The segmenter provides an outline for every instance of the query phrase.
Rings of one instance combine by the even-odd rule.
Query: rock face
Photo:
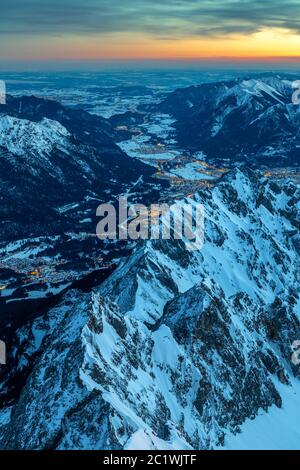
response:
[[[24,345],[18,368],[27,371],[27,379],[16,401],[6,400],[3,387],[0,440],[1,449],[102,449],[137,448],[160,449],[210,449],[226,445],[226,435],[238,433],[247,418],[254,419],[284,405],[284,390],[290,390],[300,379],[299,368],[291,363],[292,342],[300,337],[299,298],[299,191],[293,184],[276,184],[247,169],[233,171],[222,178],[217,185],[196,196],[196,201],[205,204],[205,244],[201,251],[188,252],[183,241],[149,241],[141,245],[92,295],[70,292],[58,307],[19,330],[18,341]]]
[[[274,163],[278,166],[299,165],[300,158],[299,143],[299,128],[300,122],[299,105],[292,104],[292,96],[295,91],[291,76],[283,77],[263,75],[262,77],[206,84],[177,90],[169,95],[159,107],[160,111],[169,113],[177,119],[176,127],[178,143],[184,148],[193,151],[201,150],[207,153],[209,158],[246,162],[250,165],[269,165]]]

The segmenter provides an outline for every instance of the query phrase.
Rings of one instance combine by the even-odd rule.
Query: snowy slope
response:
[[[225,441],[225,448],[235,450],[299,450],[299,416],[297,412],[300,408],[300,388],[299,381],[294,381],[292,387],[288,388],[278,384],[278,388],[282,397],[283,403],[280,409],[273,407],[266,413],[261,412],[257,418],[252,421],[248,419],[241,427],[241,433],[237,435],[228,435]]]
[[[45,118],[39,123],[30,121],[25,119],[19,119],[6,115],[0,116],[0,146],[5,147],[10,152],[17,155],[27,155],[34,152],[37,157],[45,154],[49,155],[55,146],[62,145],[66,145],[67,137],[71,137],[69,133],[62,125],[55,121]]]

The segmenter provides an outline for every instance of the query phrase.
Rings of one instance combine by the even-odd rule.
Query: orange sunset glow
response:
[[[40,38],[38,42],[33,44],[31,38],[26,38],[16,42],[17,46],[13,59],[43,60],[46,58],[52,60],[59,59],[71,60],[122,59],[219,59],[238,59],[242,60],[253,59],[270,59],[279,57],[283,60],[300,57],[300,36],[288,30],[280,29],[265,29],[247,36],[240,34],[214,38],[197,37],[172,39],[159,39],[140,34],[117,34],[98,37],[97,36],[81,37],[70,35],[64,37],[64,47],[61,48],[61,37],[49,38]]]

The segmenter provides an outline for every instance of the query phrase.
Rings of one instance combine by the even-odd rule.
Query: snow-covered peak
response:
[[[287,85],[282,83],[282,81],[277,79],[267,80],[263,81],[258,79],[251,79],[249,80],[245,80],[241,82],[240,88],[242,92],[247,92],[251,94],[259,97],[263,96],[264,93],[268,95],[272,98],[280,103],[285,103],[285,97],[286,93]],[[289,89],[293,89],[290,83],[289,85]]]
[[[44,118],[39,122],[35,122],[24,119],[17,118],[7,115],[0,115],[0,146],[5,147],[11,154],[23,156],[34,153],[40,155],[45,154],[49,155],[53,149],[53,148],[64,144],[70,135],[66,128],[56,121]]]

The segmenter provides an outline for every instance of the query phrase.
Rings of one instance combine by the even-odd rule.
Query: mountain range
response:
[[[299,186],[288,178],[276,179],[260,170],[275,167],[299,167],[299,106],[292,103],[292,81],[290,77],[265,76],[239,79],[178,89],[163,100],[106,119],[80,109],[63,106],[57,102],[33,97],[8,97],[7,104],[0,107],[0,289],[0,338],[7,342],[7,365],[0,368],[0,449],[151,449],[164,450],[280,448],[299,448],[300,368],[292,361],[293,343],[300,338],[299,259],[300,249]],[[205,212],[204,245],[201,250],[188,251],[184,240],[153,240],[100,243],[95,236],[95,208],[102,202],[116,202],[119,195],[125,194],[134,202],[149,204],[166,198],[195,206],[202,203]],[[159,170],[123,153],[117,143],[141,132],[150,113],[170,115],[174,133],[171,144],[182,150],[185,160],[199,151],[203,156],[201,171],[209,173],[211,162],[230,163],[217,179],[193,181],[175,178],[175,187],[162,178]],[[164,141],[161,133],[155,144],[161,153],[169,137]],[[176,188],[178,181],[189,188],[183,196]],[[148,141],[142,140],[146,156]]]
[[[264,75],[260,77],[203,84],[177,90],[172,93],[158,106],[159,110],[171,114],[176,120],[175,126],[178,143],[180,147],[192,151],[204,151],[210,159],[223,161],[242,162],[252,166],[299,166],[300,156],[300,121],[299,106],[292,102],[294,80],[289,76]]]

